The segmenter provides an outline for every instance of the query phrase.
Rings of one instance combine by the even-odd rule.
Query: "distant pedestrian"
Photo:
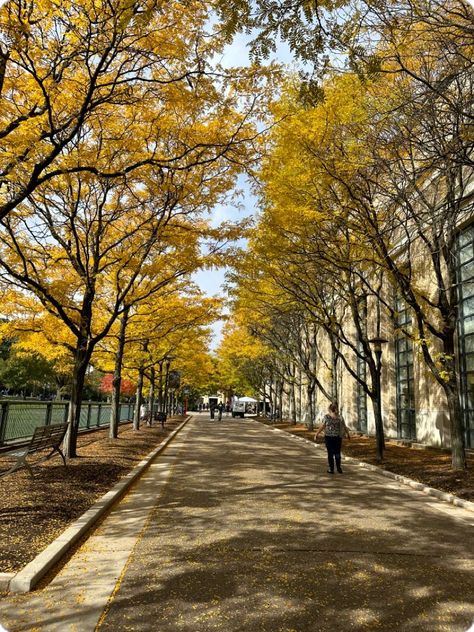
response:
[[[324,417],[321,425],[315,434],[315,441],[320,433],[324,431],[325,443],[327,450],[329,468],[327,472],[333,475],[334,471],[334,460],[338,472],[342,474],[341,461],[341,453],[342,441],[344,434],[350,441],[350,434],[342,416],[340,415],[337,404],[333,403],[329,405],[329,412]]]
[[[215,416],[215,406],[213,402],[211,405],[210,403],[210,419],[214,420]]]
[[[224,406],[222,402],[219,402],[218,406],[217,404],[218,416],[218,420],[221,421],[222,419],[222,415],[224,408]]]

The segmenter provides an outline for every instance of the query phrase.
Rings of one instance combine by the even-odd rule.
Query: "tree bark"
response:
[[[383,424],[382,405],[381,376],[381,361],[379,358],[374,367],[370,366],[372,378],[372,387],[370,394],[374,413],[376,440],[376,458],[377,462],[382,462],[385,447],[384,428]]]
[[[283,381],[282,379],[279,383],[278,394],[279,415],[279,417],[280,422],[283,418],[283,398],[284,388]]]
[[[462,411],[460,401],[460,397],[458,385],[455,378],[445,384],[444,389],[446,395],[448,407],[450,424],[451,453],[452,459],[452,468],[458,470],[466,469],[467,465],[465,453],[465,443],[464,426],[462,416]]]
[[[150,370],[150,377],[149,400],[149,406],[150,410],[149,417],[149,424],[152,425],[154,413],[155,395],[155,381],[156,377],[155,373],[155,367],[152,366]]]
[[[139,368],[138,379],[136,395],[136,401],[134,415],[133,429],[137,432],[140,428],[140,409],[142,404],[143,398],[143,390],[144,372],[143,368]]]
[[[165,412],[170,413],[168,403],[168,397],[169,377],[169,373],[170,363],[166,362],[165,368],[164,385],[164,396]]]
[[[71,398],[69,406],[68,417],[68,428],[64,442],[64,453],[66,457],[71,458],[77,457],[77,438],[85,378],[92,350],[88,348],[87,342],[87,338],[83,337],[77,342],[72,380]]]
[[[291,382],[290,387],[290,396],[291,418],[292,424],[296,424],[297,420],[296,399],[296,388],[295,384],[296,374],[296,370],[293,366],[293,373]]]
[[[122,315],[118,340],[118,346],[115,358],[114,374],[112,384],[111,412],[109,432],[109,438],[114,439],[118,438],[118,429],[120,418],[120,396],[122,376],[121,374],[126,335],[126,331],[128,320],[130,306],[126,306]]]
[[[314,431],[314,396],[315,384],[313,379],[308,382],[307,388],[308,410],[308,415],[309,419],[308,420],[307,427],[309,431]]]
[[[160,412],[164,412],[163,403],[163,362],[160,362],[159,365],[158,391],[158,407]]]

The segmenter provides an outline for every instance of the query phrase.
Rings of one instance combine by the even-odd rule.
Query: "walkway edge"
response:
[[[143,473],[148,467],[156,456],[162,452],[192,417],[188,416],[170,435],[151,452],[130,472],[126,475],[108,492],[97,501],[59,536],[20,571],[15,574],[4,573],[0,575],[0,590],[16,593],[23,593],[32,591],[39,581],[67,552],[82,536],[94,526],[97,522],[117,501]]]
[[[376,466],[347,456],[343,456],[344,460],[352,463],[370,471],[377,472],[386,477],[390,478],[410,487],[426,494],[437,498],[455,506],[461,507],[469,511],[474,512],[474,502],[462,499],[454,495],[428,486],[422,483],[409,478],[380,468]],[[321,446],[305,438],[287,432],[281,429],[266,425],[261,422],[256,422],[270,430],[282,433],[287,436],[307,443],[318,449],[322,448]]]

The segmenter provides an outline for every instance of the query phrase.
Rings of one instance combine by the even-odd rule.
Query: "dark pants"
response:
[[[334,460],[335,458],[337,470],[341,468],[341,452],[342,438],[338,437],[326,436],[325,441],[326,446],[328,455],[328,463],[330,471],[334,471]]]

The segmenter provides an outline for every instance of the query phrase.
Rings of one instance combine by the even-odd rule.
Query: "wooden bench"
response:
[[[16,461],[10,469],[0,474],[0,478],[22,468],[26,467],[33,478],[32,466],[50,458],[57,452],[62,458],[64,464],[66,467],[66,459],[60,447],[65,435],[68,425],[68,423],[40,426],[36,427],[33,435],[29,443],[22,448],[5,453],[5,456],[11,456],[16,457]],[[47,449],[51,450],[44,458],[31,464],[26,460],[28,456]]]

